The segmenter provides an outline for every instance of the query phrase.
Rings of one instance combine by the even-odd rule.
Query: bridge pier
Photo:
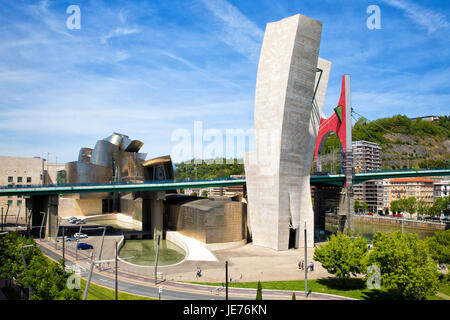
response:
[[[155,240],[159,234],[163,239],[163,218],[164,206],[163,202],[165,199],[165,190],[161,191],[149,191],[141,192],[142,204],[142,231],[152,231],[153,237]]]
[[[340,196],[338,210],[338,215],[341,215],[346,216],[345,228],[347,229],[354,230],[353,216],[354,206],[354,201],[353,192],[352,188],[348,189],[349,188],[343,188]],[[345,230],[338,230],[342,232]]]
[[[59,195],[36,195],[26,199],[26,205],[27,211],[31,211],[30,223],[31,227],[31,234],[36,237],[40,237],[40,227],[44,218],[45,218],[42,235],[43,238],[52,237],[56,237],[58,218],[58,211]]]

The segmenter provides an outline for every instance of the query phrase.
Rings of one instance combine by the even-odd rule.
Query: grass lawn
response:
[[[429,297],[428,301],[429,300],[449,300],[450,298],[450,283],[443,283],[445,284],[441,284],[436,295]],[[437,295],[440,293],[444,295],[445,296],[439,295],[441,296]],[[448,298],[444,297],[447,296]]]
[[[104,287],[91,283],[89,289],[87,300],[115,300],[115,294],[114,290]],[[130,294],[119,291],[118,294],[118,300],[158,300],[147,297],[135,295]],[[81,299],[85,289],[86,283],[86,279],[81,279],[81,293],[82,291]]]
[[[350,278],[347,284],[347,288],[342,288],[342,282],[333,278],[325,279],[308,280],[308,290],[317,293],[324,293],[342,296],[363,300],[392,300],[391,295],[385,290],[368,289],[364,280],[357,278]],[[304,280],[298,280],[296,281],[283,281],[261,282],[263,289],[270,289],[292,291],[305,291],[305,284]],[[228,287],[249,288],[257,289],[257,282],[248,282],[246,283],[230,283]],[[438,291],[450,296],[450,285],[442,285]],[[445,300],[444,298],[435,295],[428,298],[428,300]],[[198,284],[221,286],[221,283],[201,283],[195,282]]]

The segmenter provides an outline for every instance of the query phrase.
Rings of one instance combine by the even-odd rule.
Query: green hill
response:
[[[442,116],[439,120],[432,121],[427,121],[420,119],[412,120],[405,116],[397,115],[390,118],[383,118],[371,121],[362,118],[357,121],[352,129],[352,137],[353,141],[363,140],[377,143],[382,147],[383,153],[383,161],[382,165],[385,170],[393,169],[412,168],[435,168],[450,167],[450,118],[446,116]],[[339,162],[340,154],[341,145],[336,135],[331,135],[326,141],[324,149],[324,171],[335,162],[335,167],[339,166]],[[339,155],[331,157],[337,151]]]
[[[362,118],[357,121],[353,127],[352,136],[353,141],[363,140],[378,143],[382,148],[383,152],[382,169],[387,170],[392,170],[408,168],[437,168],[450,167],[450,118],[445,116],[432,122],[419,119],[413,120],[401,115],[397,115],[390,118],[384,118],[371,121]],[[215,161],[203,160],[202,164],[184,163],[176,163],[176,179],[206,179],[224,177],[232,175],[244,175],[245,173],[242,159],[229,159],[225,163],[225,159],[216,159]],[[322,171],[333,172],[339,172],[341,168],[341,144],[336,134],[332,134],[325,142],[322,165]]]

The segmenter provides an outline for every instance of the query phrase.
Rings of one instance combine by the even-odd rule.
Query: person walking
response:
[[[312,261],[310,264],[310,271],[314,271],[314,264]]]
[[[304,270],[305,265],[304,264],[304,260],[302,260],[301,269]]]
[[[299,260],[298,264],[298,268],[301,269],[301,260]]]
[[[197,267],[197,271],[196,276],[197,278],[201,277],[201,271],[200,267]]]

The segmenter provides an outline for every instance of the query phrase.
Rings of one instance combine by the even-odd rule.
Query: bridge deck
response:
[[[41,185],[27,186],[4,186],[0,187],[0,196],[23,195],[38,195],[61,194],[86,193],[115,192],[148,191],[194,188],[221,187],[235,185],[244,185],[247,181],[243,179],[222,178],[214,180],[184,180],[178,181],[174,180],[164,181],[149,181],[142,183],[121,183],[72,185],[51,185],[45,186]],[[379,171],[358,173],[354,175],[353,183],[356,184],[369,180],[404,177],[437,176],[450,176],[450,167],[443,169],[432,169],[389,171]],[[345,177],[344,174],[324,174],[322,175],[312,175],[310,179],[311,184],[318,183],[332,184],[343,186]]]

